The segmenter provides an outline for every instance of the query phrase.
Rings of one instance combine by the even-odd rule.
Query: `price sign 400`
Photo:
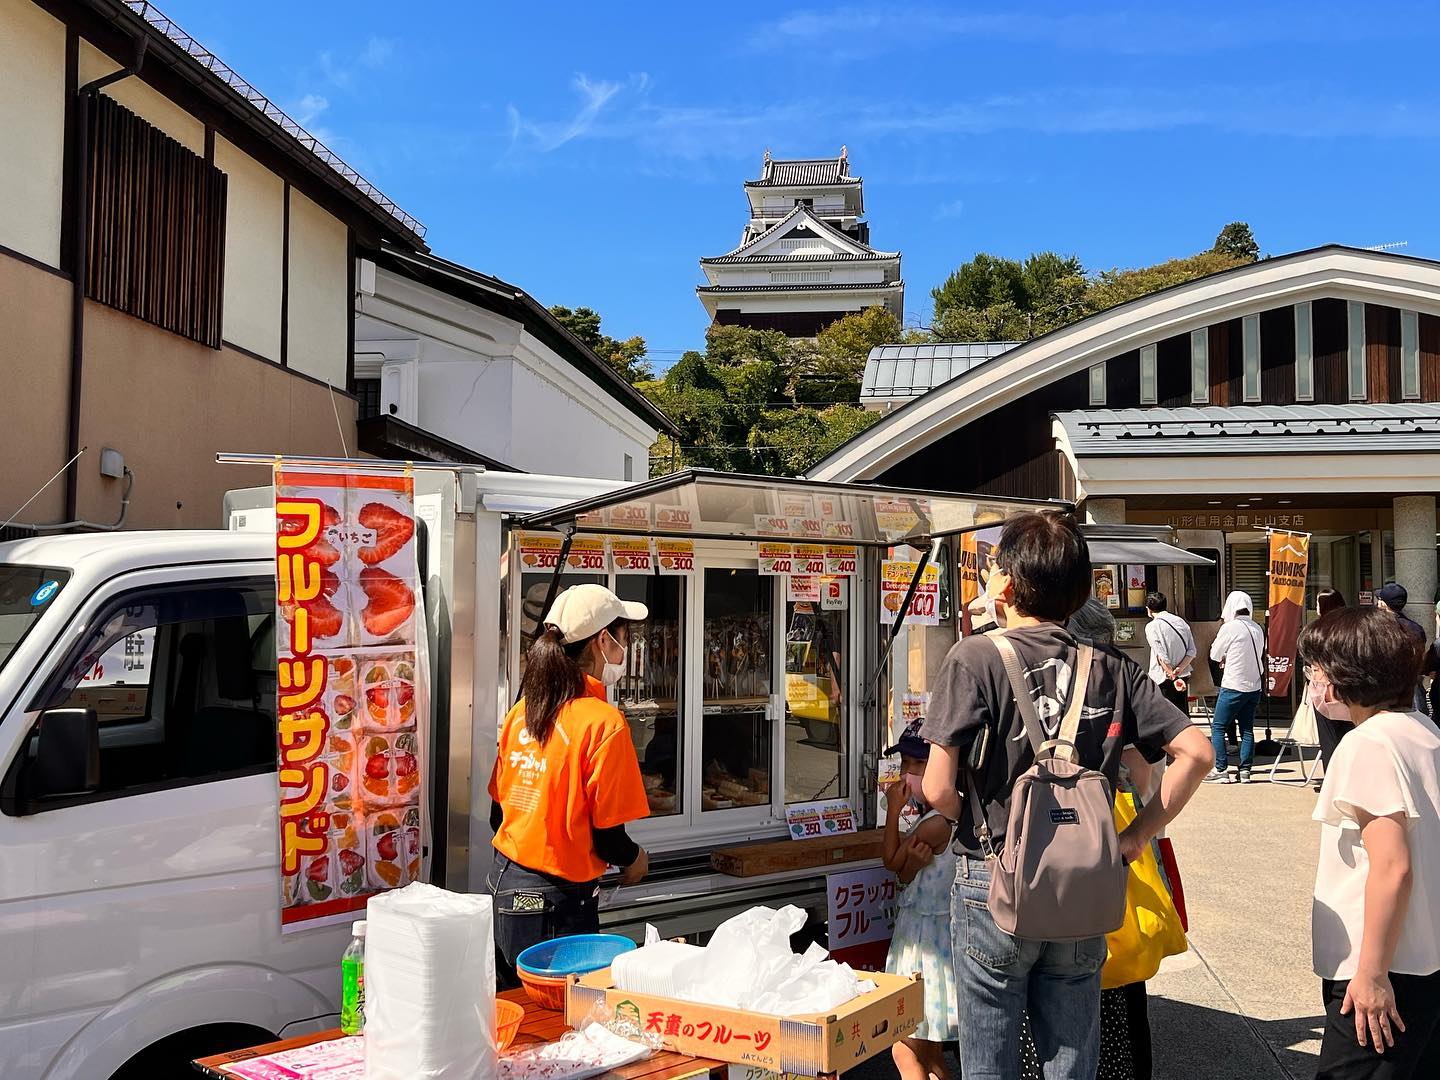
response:
[[[937,609],[937,598],[935,593],[929,592],[917,592],[913,598],[910,607],[910,614],[922,617],[934,617]]]

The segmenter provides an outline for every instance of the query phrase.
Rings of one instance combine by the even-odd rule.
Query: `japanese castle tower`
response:
[[[776,160],[766,150],[760,177],[744,183],[750,212],[738,246],[727,254],[699,260],[707,282],[696,289],[698,297],[715,324],[779,330],[792,337],[809,337],[842,316],[881,304],[903,319],[904,286],[900,276],[900,253],[879,251],[869,246],[869,224],[863,220],[863,181],[849,172],[848,152],[843,146],[837,159]]]

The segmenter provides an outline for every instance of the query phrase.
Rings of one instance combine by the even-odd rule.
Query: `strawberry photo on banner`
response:
[[[282,926],[286,931],[347,919],[375,893],[420,879],[424,843],[424,722],[428,693],[412,477],[408,475],[287,471],[282,463],[276,470],[277,680]]]

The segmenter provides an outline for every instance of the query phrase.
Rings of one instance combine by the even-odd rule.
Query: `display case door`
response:
[[[781,608],[783,579],[759,575],[755,558],[721,556],[700,559],[693,582],[689,632],[690,663],[687,693],[686,796],[689,843],[766,835],[783,821],[783,792],[776,789],[782,766],[779,732],[784,697],[776,693],[782,670],[782,640],[777,612]]]

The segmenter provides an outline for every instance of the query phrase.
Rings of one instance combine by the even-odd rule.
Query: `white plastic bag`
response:
[[[370,899],[367,910],[365,1080],[495,1080],[498,1071],[495,1044],[495,982],[492,897],[481,895],[460,895],[420,882]]]
[[[791,970],[785,979],[756,998],[750,1007],[753,1011],[774,1015],[793,1016],[825,1012],[853,1000],[857,996],[875,989],[873,981],[861,981],[849,965],[830,960],[825,950],[817,944],[812,944],[804,955],[796,958]]]
[[[501,1057],[499,1067],[501,1080],[580,1080],[614,1071],[648,1056],[651,1051],[647,1046],[631,1041],[610,1031],[602,1024],[591,1022],[555,1041],[510,1051]]]
[[[692,1001],[733,1008],[749,1008],[757,997],[779,985],[790,973],[796,958],[790,947],[790,937],[804,926],[807,914],[798,907],[788,906],[778,911],[764,907],[755,907],[729,919],[716,929],[699,960],[676,973],[678,985],[675,996]]]

